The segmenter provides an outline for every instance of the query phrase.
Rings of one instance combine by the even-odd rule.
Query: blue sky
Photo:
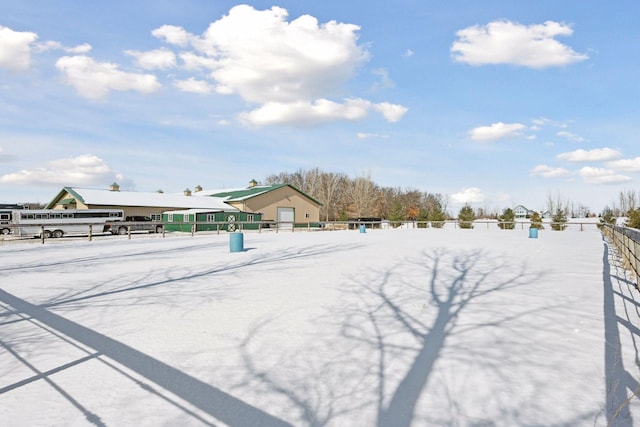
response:
[[[261,180],[274,173],[314,168],[356,176],[370,176],[376,184],[447,194],[452,209],[463,203],[496,210],[521,204],[533,209],[543,209],[550,195],[599,212],[617,201],[619,193],[639,190],[640,46],[640,3],[633,0],[606,2],[586,0],[520,2],[506,1],[294,1],[237,3],[225,1],[34,1],[0,3],[0,202],[49,202],[63,186],[106,188],[115,180],[124,190],[179,192],[201,184],[205,189],[244,186],[252,179]]]

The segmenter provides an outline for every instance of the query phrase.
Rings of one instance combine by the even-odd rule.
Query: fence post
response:
[[[45,242],[45,228],[43,224],[41,227],[41,243],[44,244]]]
[[[89,228],[88,240],[91,241],[92,241],[92,226],[90,223]]]

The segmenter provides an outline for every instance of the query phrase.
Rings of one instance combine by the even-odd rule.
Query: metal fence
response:
[[[621,226],[615,226],[606,224],[601,227],[603,235],[609,239],[613,244],[624,263],[625,267],[635,275],[636,283],[636,289],[638,289],[638,281],[640,278],[640,230]]]

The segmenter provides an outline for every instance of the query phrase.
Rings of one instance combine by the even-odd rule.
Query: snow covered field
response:
[[[638,399],[627,399],[639,390],[640,295],[595,227],[579,231],[541,230],[537,239],[528,238],[528,230],[422,229],[244,234],[244,252],[229,252],[229,235],[152,236],[130,240],[118,236],[94,241],[61,241],[44,244],[17,243],[0,245],[0,424],[4,426],[200,426],[607,426],[631,426],[640,415]]]

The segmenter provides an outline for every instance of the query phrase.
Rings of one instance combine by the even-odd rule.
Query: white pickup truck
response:
[[[104,227],[104,232],[109,232],[113,234],[125,235],[130,232],[141,231],[146,231],[150,233],[163,233],[163,227],[162,223],[155,222],[149,216],[127,216],[123,221],[111,222],[107,222]]]

